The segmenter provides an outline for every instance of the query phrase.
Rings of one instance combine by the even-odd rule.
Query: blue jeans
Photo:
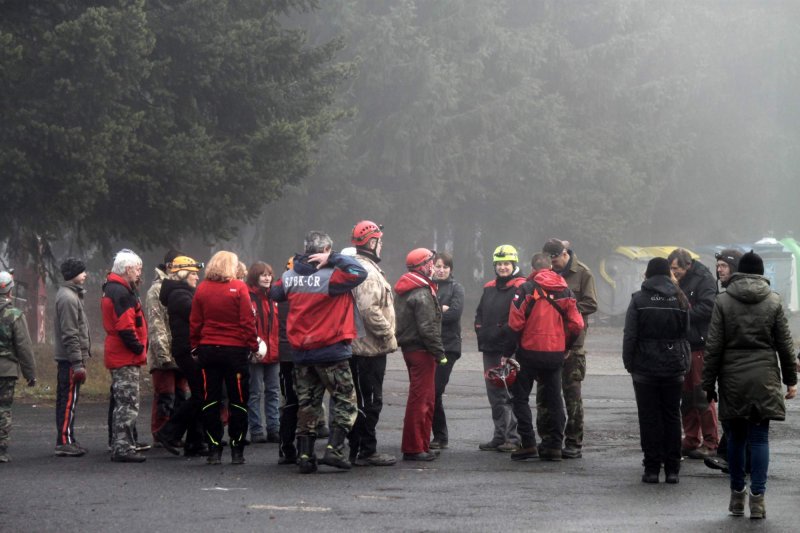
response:
[[[751,482],[750,489],[753,494],[765,494],[769,460],[769,444],[768,440],[769,426],[769,420],[764,420],[757,424],[743,419],[736,419],[722,423],[728,439],[728,459],[730,474],[730,485],[733,490],[740,491],[746,487],[745,476],[745,466],[746,444],[750,443],[751,451]]]
[[[279,418],[280,394],[279,363],[259,364],[250,364],[250,395],[248,403],[248,422],[251,437],[255,435],[262,435],[266,433],[278,433],[280,426]],[[262,423],[262,403],[263,401],[264,421]]]

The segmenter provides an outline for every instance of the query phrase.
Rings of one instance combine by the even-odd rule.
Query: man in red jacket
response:
[[[329,390],[333,403],[333,419],[326,452],[320,463],[342,469],[351,469],[351,464],[344,452],[345,440],[355,421],[357,414],[356,396],[349,361],[352,355],[351,342],[358,337],[354,300],[350,291],[366,279],[368,273],[355,258],[332,252],[332,239],[324,232],[310,231],[305,238],[305,254],[295,256],[292,269],[283,273],[282,278],[274,282],[270,290],[270,298],[279,302],[286,300],[290,302],[286,330],[294,358],[293,379],[298,399],[298,418],[297,429],[298,465],[301,473],[313,473],[317,468],[314,447],[318,421],[322,416],[322,401],[325,390]]]
[[[512,404],[521,440],[521,447],[511,453],[511,460],[521,460],[538,457],[543,460],[561,461],[562,457],[562,444],[566,419],[565,407],[562,398],[562,372],[567,349],[582,331],[584,324],[573,294],[563,277],[552,271],[550,257],[544,253],[536,253],[532,259],[532,273],[517,290],[511,305],[508,324],[512,330],[521,334],[516,352],[516,358],[520,365],[520,370],[512,387]],[[541,449],[537,449],[529,400],[534,380],[539,383],[537,404],[543,403],[548,413],[549,428],[542,442]]]
[[[112,270],[103,286],[101,305],[104,329],[106,333],[104,359],[106,368],[111,372],[114,408],[112,422],[112,451],[111,460],[115,462],[145,462],[145,456],[136,452],[135,426],[139,405],[139,367],[146,363],[147,325],[136,285],[142,274],[142,260],[132,250],[124,249],[116,254]]]

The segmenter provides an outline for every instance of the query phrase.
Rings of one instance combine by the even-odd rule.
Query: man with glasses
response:
[[[541,251],[549,255],[553,271],[562,276],[575,297],[578,310],[582,316],[584,324],[583,331],[574,342],[567,354],[562,375],[562,386],[567,414],[567,423],[564,433],[564,445],[562,456],[569,459],[582,457],[584,421],[581,386],[586,374],[586,355],[584,347],[585,339],[588,328],[588,316],[597,311],[597,299],[593,274],[587,266],[578,260],[568,241],[553,238],[547,241]],[[541,383],[537,383],[537,428],[543,440],[552,438],[547,432],[547,428],[553,425],[547,418],[547,409],[543,402],[546,395]]]

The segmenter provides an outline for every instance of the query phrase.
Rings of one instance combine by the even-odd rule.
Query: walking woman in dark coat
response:
[[[641,447],[644,454],[642,483],[658,483],[660,470],[663,463],[667,483],[678,484],[681,456],[681,420],[680,403],[684,377],[689,368],[691,352],[687,338],[689,321],[688,314],[689,305],[686,297],[672,279],[669,264],[665,258],[652,258],[648,264],[640,291],[633,295],[626,316],[623,341],[623,363],[632,377],[637,405]]]

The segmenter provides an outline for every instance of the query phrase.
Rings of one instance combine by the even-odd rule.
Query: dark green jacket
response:
[[[720,420],[747,419],[754,421],[785,419],[784,391],[781,382],[789,386],[797,384],[796,361],[792,339],[779,295],[771,290],[767,279],[760,275],[735,273],[726,292],[719,295],[714,305],[705,348],[705,361],[703,375],[703,390],[715,390],[715,384],[719,382],[719,416]]]
[[[18,309],[12,306],[11,302],[4,297],[0,297],[0,377],[6,377],[19,378],[20,372],[27,381],[35,378],[35,361],[27,325],[24,314]]]
[[[445,357],[441,334],[442,316],[441,308],[431,289],[426,285],[412,286],[405,282],[408,276],[417,276],[424,283],[430,283],[427,279],[413,273],[409,273],[402,277],[395,287],[396,295],[394,302],[396,321],[396,339],[403,352],[424,350],[430,353],[438,360]]]

